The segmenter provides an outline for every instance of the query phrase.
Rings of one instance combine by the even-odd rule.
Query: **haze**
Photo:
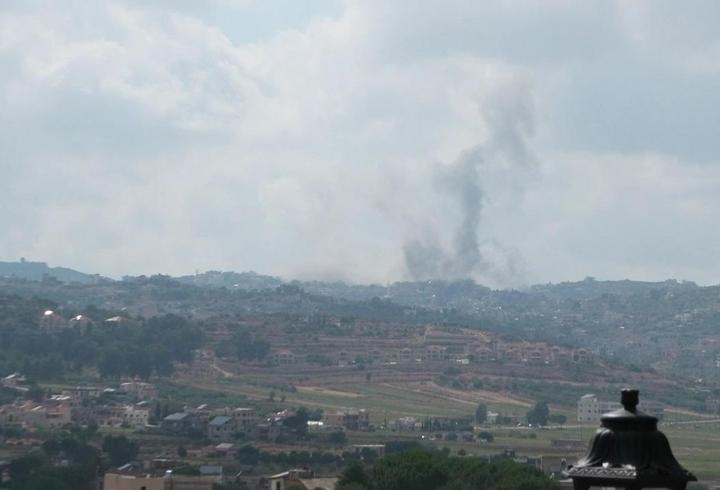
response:
[[[357,282],[470,277],[489,285],[503,287],[592,276],[644,280],[687,279],[705,283],[720,283],[720,173],[718,145],[720,130],[720,2],[622,2],[332,1],[39,1],[3,0],[0,17],[0,260],[33,259],[112,276],[155,273],[186,274],[199,269],[250,270],[292,278],[342,279]]]

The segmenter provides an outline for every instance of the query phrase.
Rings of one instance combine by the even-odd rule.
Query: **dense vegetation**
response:
[[[103,473],[108,466],[108,458],[92,442],[97,436],[97,426],[69,431],[64,431],[45,441],[42,446],[12,461],[9,466],[10,482],[0,483],[0,488],[15,490],[93,490],[96,475]]]
[[[491,463],[479,458],[463,457],[449,457],[443,453],[431,452],[419,449],[387,456],[368,468],[356,463],[345,469],[338,485],[338,490],[549,490],[558,488],[555,482],[549,479],[539,470],[530,466],[518,464],[508,460]]]
[[[172,314],[146,319],[127,319],[121,322],[96,321],[91,324],[70,328],[42,329],[40,323],[41,312],[54,306],[46,301],[0,296],[0,374],[18,371],[37,379],[58,379],[66,373],[81,373],[88,368],[97,370],[102,377],[136,376],[146,378],[153,374],[170,374],[173,370],[173,363],[191,361],[194,349],[201,345],[203,335],[199,327],[185,318]],[[102,320],[106,313],[90,309],[88,316],[93,315]]]

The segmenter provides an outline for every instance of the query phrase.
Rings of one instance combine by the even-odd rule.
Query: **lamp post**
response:
[[[639,390],[623,390],[621,400],[623,408],[605,415],[601,419],[601,426],[594,435],[587,455],[567,470],[567,475],[572,479],[575,490],[588,490],[592,487],[612,487],[630,490],[639,490],[645,488],[664,488],[674,490],[685,490],[688,482],[698,479],[679,464],[673,454],[666,436],[656,428],[658,419],[638,411]]]

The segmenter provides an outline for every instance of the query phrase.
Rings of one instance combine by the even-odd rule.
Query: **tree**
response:
[[[486,422],[487,420],[488,410],[486,405],[481,403],[476,409],[475,414],[475,422],[478,424],[482,424]]]
[[[328,434],[328,442],[334,445],[342,445],[347,443],[347,437],[344,431],[336,431]]]
[[[108,435],[103,439],[102,450],[109,455],[111,464],[114,466],[119,466],[125,464],[134,460],[138,453],[138,445],[133,441],[131,441],[124,436],[116,436]]]
[[[230,343],[234,346],[235,355],[239,361],[247,361],[262,360],[266,358],[270,351],[270,344],[267,340],[254,336],[246,330],[242,329],[235,332]]]
[[[301,408],[296,411],[295,415],[288,417],[283,421],[283,425],[290,429],[295,433],[300,436],[304,436],[307,431],[308,413],[305,408]]]
[[[548,420],[549,416],[549,410],[548,406],[546,402],[537,402],[535,406],[529,411],[528,411],[526,416],[528,424],[536,426],[543,426],[547,425]]]
[[[372,488],[372,485],[370,477],[365,470],[365,467],[359,463],[354,463],[345,468],[345,469],[341,474],[336,488],[345,490],[364,489],[368,489]]]
[[[478,435],[478,439],[485,442],[492,443],[494,440],[494,435],[490,432],[485,431],[481,431]]]
[[[422,450],[418,451],[410,451],[386,457],[373,466],[372,479],[376,490],[435,490],[443,486],[448,481],[448,474],[442,464],[442,460],[428,452]]]

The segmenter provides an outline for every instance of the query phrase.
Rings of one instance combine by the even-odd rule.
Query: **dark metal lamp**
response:
[[[665,435],[657,429],[658,419],[638,411],[639,390],[622,390],[622,400],[623,408],[605,415],[601,419],[601,426],[592,439],[588,454],[567,470],[567,475],[572,479],[575,490],[588,490],[592,487],[612,487],[630,490],[639,490],[645,488],[664,488],[674,490],[685,490],[689,481],[697,481],[696,477],[680,465],[675,458]]]

